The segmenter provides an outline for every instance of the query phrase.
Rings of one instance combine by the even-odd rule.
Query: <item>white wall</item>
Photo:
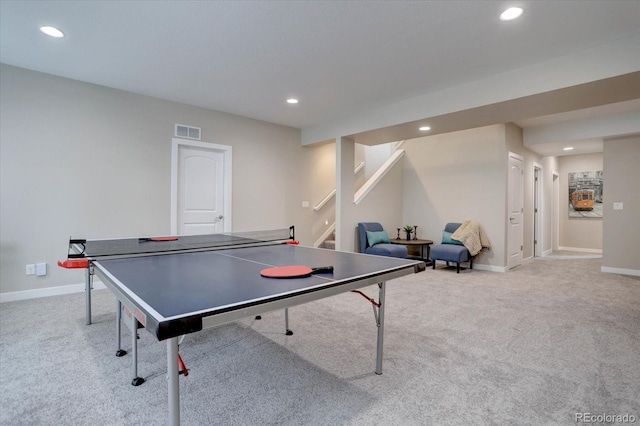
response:
[[[170,233],[170,191],[171,141],[176,123],[202,127],[202,141],[233,146],[233,210],[232,221],[234,230],[271,229],[297,225],[297,238],[304,244],[312,244],[311,233],[312,209],[301,209],[301,200],[309,198],[310,176],[308,171],[313,161],[313,151],[300,145],[300,130],[228,114],[156,99],[30,71],[1,64],[0,81],[1,110],[0,157],[0,244],[1,256],[0,289],[2,293],[83,283],[83,272],[63,270],[55,266],[57,260],[66,258],[69,237],[84,238],[106,238]],[[49,274],[44,278],[25,275],[25,264],[45,261],[49,266]]]
[[[573,172],[594,171],[603,170],[603,158],[602,153],[593,153],[595,154],[573,155],[558,157],[560,180],[560,185],[559,220],[560,224],[559,231],[559,247],[567,249],[577,249],[602,250],[603,246],[603,223],[602,218],[568,218],[569,207],[568,180],[568,173]],[[604,181],[607,179],[605,170]],[[603,197],[607,194],[603,192]]]

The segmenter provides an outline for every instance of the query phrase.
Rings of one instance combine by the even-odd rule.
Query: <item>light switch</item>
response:
[[[36,271],[35,270],[35,264],[27,264],[26,267],[26,275],[30,276],[31,275],[35,275]]]
[[[623,202],[614,202],[613,205],[613,209],[616,210],[623,210]]]
[[[45,263],[37,263],[36,266],[36,276],[45,276],[47,273],[47,264]]]
[[[302,208],[309,208],[310,204],[309,201],[302,201]]]

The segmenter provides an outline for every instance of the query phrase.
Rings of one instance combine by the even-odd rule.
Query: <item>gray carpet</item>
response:
[[[599,254],[589,253],[569,251],[553,251],[555,252],[545,255],[539,259],[546,260],[565,260],[588,259],[601,259],[603,255]]]
[[[576,413],[633,415],[640,423],[640,278],[600,273],[601,259],[537,259],[505,274],[466,269],[459,274],[443,267],[393,281],[388,284],[385,332],[384,375],[374,375],[376,332],[371,305],[359,295],[347,294],[292,308],[289,313],[294,336],[284,336],[284,312],[267,313],[261,321],[249,319],[187,336],[180,350],[191,374],[180,378],[182,424],[187,425],[528,425],[575,424]],[[139,371],[148,381],[140,387],[131,386],[130,356],[114,357],[114,299],[107,290],[94,292],[94,325],[84,326],[84,295],[78,294],[1,304],[0,323],[0,425],[159,425],[167,423],[166,346],[142,330],[140,340]],[[125,349],[130,346],[128,329],[124,334]],[[370,295],[378,295],[374,288],[366,289]]]

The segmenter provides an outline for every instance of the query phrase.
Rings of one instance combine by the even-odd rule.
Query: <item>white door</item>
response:
[[[559,242],[559,212],[560,200],[559,196],[560,192],[559,185],[559,175],[557,172],[553,172],[553,186],[552,205],[551,209],[552,215],[551,249],[551,251],[558,250]]]
[[[541,236],[543,235],[542,228],[542,193],[541,189],[542,177],[542,170],[541,166],[534,162],[534,200],[533,222],[534,226],[533,239],[533,257],[540,257],[543,249]]]
[[[517,154],[509,153],[508,194],[508,269],[521,265],[523,256],[523,226],[522,222],[523,216],[523,208],[524,200],[523,196],[524,188],[524,181],[523,158]]]
[[[203,143],[191,143],[174,140],[172,184],[172,209],[175,213],[173,217],[172,232],[179,235],[190,235],[219,233],[228,231],[230,227],[226,217],[230,212],[228,196],[229,188],[227,180],[230,176],[229,165],[225,163],[230,160],[230,146],[228,152],[224,149],[217,149],[216,145]]]

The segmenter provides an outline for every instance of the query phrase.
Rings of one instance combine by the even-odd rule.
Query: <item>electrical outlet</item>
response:
[[[623,202],[614,202],[613,205],[613,209],[616,210],[623,210]]]
[[[47,272],[47,264],[45,263],[37,263],[35,266],[36,277],[37,276],[46,276]]]
[[[35,275],[36,271],[35,264],[27,264],[26,267],[26,276]]]

